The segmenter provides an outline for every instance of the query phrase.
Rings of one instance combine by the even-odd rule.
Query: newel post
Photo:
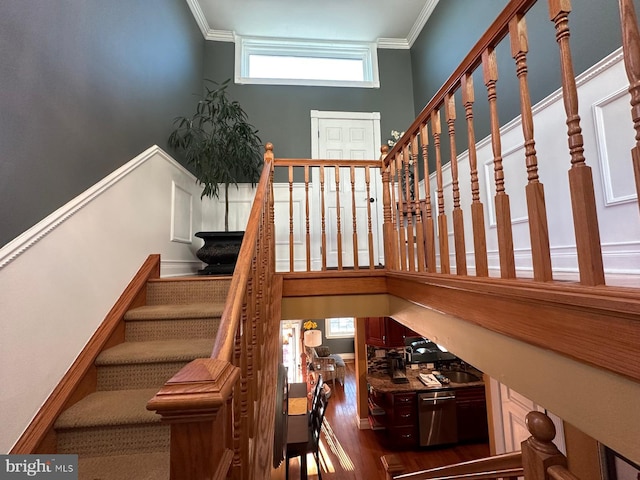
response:
[[[162,421],[171,423],[170,456],[170,480],[200,480],[204,478],[226,478],[234,453],[232,449],[232,412],[231,403],[233,390],[240,376],[240,370],[228,362],[212,358],[193,360],[169,380],[147,404],[147,410],[154,410],[162,417]]]
[[[556,432],[554,424],[548,416],[541,412],[535,411],[527,413],[526,420],[526,425],[532,436],[522,442],[521,446],[522,450],[522,461],[524,472],[524,477],[528,480],[549,480],[548,468],[555,465],[558,465],[566,468],[567,462],[565,457],[552,442],[555,437]]]

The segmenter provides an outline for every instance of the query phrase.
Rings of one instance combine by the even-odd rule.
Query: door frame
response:
[[[368,120],[372,121],[373,131],[373,147],[374,155],[379,152],[382,145],[380,122],[381,117],[380,112],[360,112],[338,111],[330,111],[310,110],[311,124],[311,159],[320,159],[319,129],[320,119],[353,120]],[[378,228],[374,233],[378,247],[378,258],[375,260],[379,263],[384,264],[384,253],[382,232],[382,228]],[[382,185],[381,176],[372,175],[372,181],[376,181],[378,196],[382,196]],[[319,187],[315,181],[311,185],[313,198],[320,198]],[[383,226],[382,208],[381,204],[378,210],[378,223],[379,227]],[[381,202],[381,198],[375,200]],[[313,253],[312,255],[312,264],[313,262]]]

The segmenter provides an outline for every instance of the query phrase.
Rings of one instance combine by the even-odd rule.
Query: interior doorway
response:
[[[312,182],[313,194],[318,200],[317,205],[325,204],[326,218],[326,230],[328,242],[326,255],[328,267],[338,266],[338,246],[336,242],[338,224],[337,217],[339,213],[342,220],[340,228],[343,238],[352,238],[354,231],[352,217],[356,219],[358,265],[365,266],[369,265],[368,234],[368,210],[371,209],[371,230],[373,234],[374,261],[382,264],[381,238],[379,225],[382,225],[381,175],[379,171],[371,171],[368,185],[363,171],[356,172],[354,191],[355,202],[352,202],[351,182],[348,168],[340,169],[339,181],[336,182],[335,169],[325,169],[325,194],[322,198],[318,168],[313,171]],[[379,158],[381,141],[379,112],[338,112],[313,110],[311,113],[312,159],[370,160]],[[345,264],[354,264],[354,250],[348,242],[342,242],[341,254]],[[314,238],[319,238],[321,233],[315,224]],[[314,252],[315,255],[321,256],[321,252]]]
[[[302,381],[301,368],[301,360],[302,356],[300,339],[301,337],[301,320],[287,320],[280,323],[280,329],[282,341],[282,360],[287,370],[288,382],[295,383]]]

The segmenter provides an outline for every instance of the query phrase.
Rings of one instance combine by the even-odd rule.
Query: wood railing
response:
[[[147,408],[161,414],[162,420],[171,423],[170,479],[175,480],[192,480],[232,478],[239,480],[271,477],[278,338],[279,324],[278,299],[282,296],[277,291],[278,283],[273,281],[274,257],[272,176],[273,172],[273,157],[269,149],[265,155],[265,166],[259,183],[230,287],[211,358],[194,360],[173,376],[148,404]]]
[[[559,450],[553,442],[556,432],[555,427],[551,419],[542,412],[532,411],[526,417],[526,424],[531,436],[521,444],[521,451],[488,457],[475,460],[416,472],[404,473],[404,466],[396,459],[390,460],[387,455],[381,459],[388,480],[454,480],[515,479],[521,475],[528,480],[549,480],[550,477],[556,480],[578,480],[576,476],[567,470],[567,459]]]
[[[530,242],[532,273],[534,280],[544,282],[553,280],[545,190],[540,178],[528,81],[528,36],[525,16],[536,0],[512,0],[390,151],[384,151],[385,244],[387,267],[396,270],[489,277],[484,206],[481,200],[475,133],[474,103],[477,93],[473,83],[473,73],[482,70],[488,104],[494,179],[493,183],[500,278],[516,279],[511,207],[503,163],[497,94],[499,77],[496,49],[499,43],[509,40],[519,92],[522,133],[524,141],[524,166],[528,175],[525,191]],[[561,74],[563,99],[566,115],[568,151],[561,152],[567,159],[570,192],[580,283],[591,286],[604,285],[605,281],[592,172],[585,159],[583,137],[578,110],[578,97],[571,56],[569,18],[572,3],[568,0],[548,0],[549,17],[553,23],[560,54],[558,70]],[[640,189],[640,41],[632,0],[620,0],[625,62],[630,83],[631,109],[637,141],[631,156],[636,178],[636,188]],[[467,135],[470,184],[461,186],[455,137]],[[443,133],[449,137],[452,208],[447,211],[443,180]],[[467,265],[464,215],[461,201],[463,188],[467,188],[464,197],[471,199],[469,232],[473,238],[474,265]],[[419,163],[423,169],[424,187],[416,183],[413,196],[409,190],[410,168],[415,179],[419,178]],[[457,132],[455,126],[456,116],[464,114],[466,121],[466,132]],[[455,99],[458,94],[462,99],[462,108],[456,108]],[[453,224],[453,242],[449,241],[449,223]],[[449,252],[452,247],[455,259],[452,265]],[[429,163],[435,164],[435,172],[429,170]]]
[[[569,40],[570,0],[548,0],[550,17],[556,28],[567,128],[569,184],[580,280],[580,285],[561,285],[553,280],[544,188],[540,180],[528,84],[526,13],[536,0],[512,0],[391,151],[384,147],[382,160],[358,161],[274,159],[272,146],[268,143],[263,174],[260,180],[212,357],[192,362],[169,381],[147,405],[171,424],[171,479],[235,478],[267,478],[271,471],[274,399],[277,338],[282,277],[274,274],[279,259],[282,271],[303,273],[330,271],[346,275],[352,271],[367,272],[380,266],[378,247],[384,251],[385,293],[471,321],[478,325],[638,381],[640,376],[636,342],[640,329],[640,304],[635,289],[606,288],[591,168],[586,164]],[[534,282],[517,278],[509,197],[505,180],[498,113],[496,46],[508,36],[518,80],[527,177],[526,195]],[[490,278],[484,206],[480,195],[473,108],[476,94],[472,80],[474,71],[481,67],[489,106],[495,211],[500,278]],[[640,40],[632,0],[620,0],[625,61],[629,78],[636,143],[631,156],[639,191],[640,175]],[[564,460],[550,445],[549,431],[534,425],[548,422],[533,415],[532,439],[523,444],[522,467],[526,479],[567,478]],[[457,93],[461,93],[466,121],[470,170],[471,226],[474,254],[473,266],[467,264],[466,243],[455,126]],[[446,212],[442,151],[442,117],[449,137],[452,209]],[[381,182],[383,246],[376,246],[377,213],[370,201],[373,182]],[[448,215],[452,216],[454,265],[449,258]],[[274,168],[286,169],[286,183],[273,184]],[[275,203],[274,189],[286,185],[288,200]],[[450,475],[443,470],[433,477],[424,472],[396,478],[440,478]],[[425,185],[410,188],[409,177],[420,179],[420,164]],[[317,182],[319,198],[310,198],[311,182]],[[357,176],[364,178],[365,191],[356,190]],[[492,476],[515,476],[520,472],[506,470]],[[431,176],[428,159],[434,155],[435,170]],[[520,309],[515,316],[512,307],[517,304]],[[345,218],[342,209],[354,212]]]
[[[288,248],[277,251],[280,269],[290,272],[303,272],[352,269],[356,270],[375,269],[379,258],[374,237],[378,232],[376,211],[372,192],[380,181],[381,162],[377,160],[320,160],[275,158],[274,165],[276,171],[286,171],[288,195],[287,209],[277,211],[279,244]],[[281,228],[286,217],[288,221],[288,229]],[[318,192],[318,197],[310,197],[310,190]]]

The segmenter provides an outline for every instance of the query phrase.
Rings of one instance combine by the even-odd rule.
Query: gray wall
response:
[[[414,108],[416,117],[455,69],[508,2],[504,0],[441,0],[411,50],[414,93]],[[617,2],[606,2],[602,0],[581,0],[572,2],[573,10],[569,16],[570,36],[575,74],[579,74],[621,46],[621,32]],[[559,59],[559,50],[556,42],[554,24],[549,20],[548,1],[538,1],[526,16],[529,36],[529,53],[527,57],[531,99],[533,104],[541,100],[561,86]],[[504,40],[497,48],[499,76],[497,87],[500,124],[505,124],[520,114],[519,94],[515,69],[508,42]],[[477,140],[489,135],[488,106],[485,87],[481,70],[474,73],[475,98],[474,113]],[[457,136],[457,154],[466,148],[466,127],[460,94],[456,95],[457,117],[456,126]],[[449,159],[448,140],[444,136],[442,157],[445,164]],[[443,112],[441,112],[443,135],[447,135]],[[636,8],[640,12],[640,0],[635,0]],[[459,28],[465,19],[474,19],[464,23],[464,28]]]
[[[0,246],[8,242],[135,156],[155,143],[166,149],[166,139],[172,127],[172,120],[194,102],[192,94],[201,89],[204,40],[184,0],[61,0],[5,0],[0,3],[0,236]]]
[[[328,339],[326,336],[325,319],[314,319],[318,326],[317,328],[322,332],[322,337],[323,341],[322,345],[329,347],[331,353],[337,353],[335,354],[346,353],[355,353],[354,339],[353,337],[349,338],[340,338]]]
[[[383,142],[389,137],[391,129],[400,129],[411,123],[414,117],[413,107],[410,53],[406,50],[378,50],[381,87],[376,89],[364,88],[313,87],[301,86],[235,85],[230,86],[231,97],[239,101],[249,116],[249,121],[256,127],[263,142],[273,142],[275,157],[290,158],[311,158],[311,125],[310,110],[370,112],[379,111],[381,115],[381,129]],[[234,43],[208,42],[205,48],[204,74],[206,78],[219,82],[234,77]]]

